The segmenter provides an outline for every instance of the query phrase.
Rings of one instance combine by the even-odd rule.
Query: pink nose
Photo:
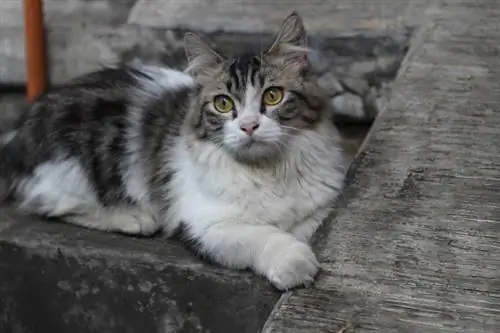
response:
[[[252,135],[259,127],[261,125],[257,122],[251,122],[253,123],[244,124],[240,125],[240,129],[248,135]]]

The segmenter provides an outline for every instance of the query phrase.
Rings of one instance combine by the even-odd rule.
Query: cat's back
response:
[[[120,197],[115,193],[123,193],[123,183],[127,181],[131,168],[143,168],[136,162],[144,159],[144,155],[156,154],[156,143],[161,143],[161,137],[165,133],[158,129],[163,123],[163,131],[174,115],[178,115],[177,104],[172,102],[181,93],[179,88],[190,90],[193,84],[191,77],[177,70],[153,66],[126,66],[104,69],[78,77],[57,88],[53,89],[34,102],[20,126],[9,136],[8,145],[3,148],[4,158],[22,165],[22,172],[28,173],[45,164],[66,162],[77,163],[84,171],[100,194],[103,200],[111,202],[111,198]]]
[[[118,141],[117,137],[125,132],[131,122],[140,121],[150,105],[158,102],[166,94],[178,86],[192,86],[192,80],[190,76],[176,70],[153,66],[124,66],[113,68],[107,68],[80,76],[57,88],[53,89],[36,100],[30,108],[17,130],[25,145],[33,145],[40,148],[44,147],[50,149],[63,145],[62,149],[75,150],[87,147],[93,142],[100,141],[108,143],[113,140]]]
[[[33,130],[36,126],[39,132],[57,131],[67,129],[72,131],[96,129],[107,126],[126,116],[131,112],[141,112],[157,99],[170,90],[181,85],[188,86],[192,84],[192,79],[188,75],[173,69],[151,66],[140,66],[134,67],[125,66],[113,68],[107,68],[77,77],[41,96],[32,106],[23,125]]]

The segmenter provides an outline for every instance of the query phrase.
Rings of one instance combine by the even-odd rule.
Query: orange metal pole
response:
[[[26,63],[27,87],[27,97],[31,102],[41,94],[45,92],[47,87],[45,41],[43,8],[43,0],[24,0],[25,51]]]

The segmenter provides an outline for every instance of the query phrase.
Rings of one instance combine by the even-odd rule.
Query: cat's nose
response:
[[[251,122],[243,124],[240,125],[240,129],[248,135],[252,135],[259,127],[260,125],[258,121],[255,121]]]

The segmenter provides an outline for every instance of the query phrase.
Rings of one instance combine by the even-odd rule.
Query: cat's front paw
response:
[[[137,210],[129,210],[131,211],[118,212],[114,213],[111,217],[113,225],[116,225],[117,230],[126,234],[135,235],[150,236],[157,232],[159,228],[154,218],[151,214]]]
[[[297,241],[273,249],[272,253],[269,253],[266,273],[265,274],[274,286],[281,290],[286,290],[303,285],[308,285],[313,282],[319,270],[319,264],[314,253],[309,245]]]

